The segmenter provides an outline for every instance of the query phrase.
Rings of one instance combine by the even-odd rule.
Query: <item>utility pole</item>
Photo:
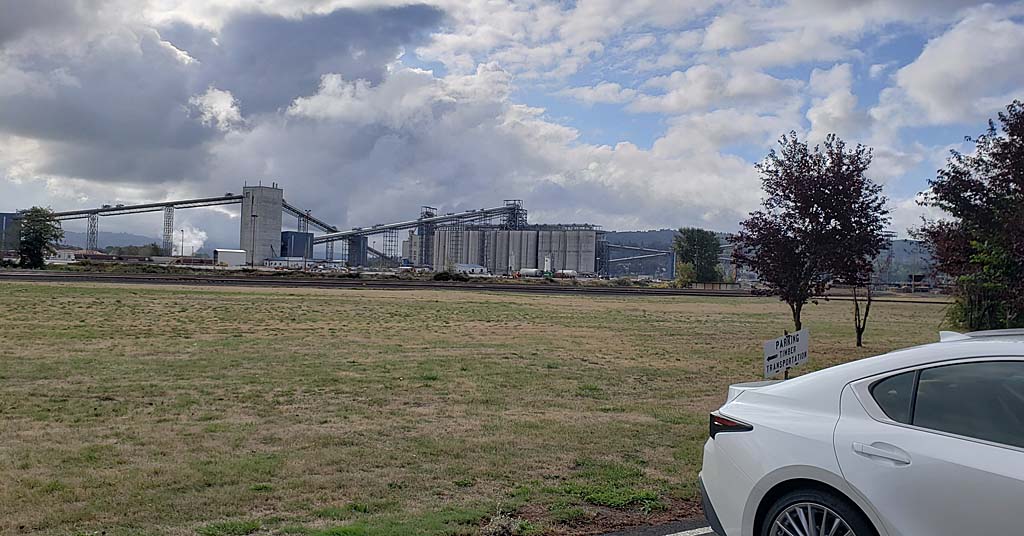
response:
[[[184,257],[184,229],[180,229],[181,235],[181,244],[179,252],[179,256]]]

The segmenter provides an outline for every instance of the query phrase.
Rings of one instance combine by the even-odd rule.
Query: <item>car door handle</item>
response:
[[[877,442],[869,445],[855,441],[852,445],[854,452],[862,456],[872,459],[878,459],[887,460],[898,465],[909,465],[912,461],[907,453],[895,446],[885,443]]]

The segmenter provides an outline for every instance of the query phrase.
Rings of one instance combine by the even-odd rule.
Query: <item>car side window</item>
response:
[[[914,382],[915,372],[911,371],[886,378],[875,383],[871,389],[872,396],[879,406],[890,419],[900,423],[909,424],[911,419],[911,409],[913,401]]]
[[[1024,362],[1015,361],[963,363],[920,370],[916,396],[911,406],[912,424],[921,427],[1018,447],[1024,447]]]

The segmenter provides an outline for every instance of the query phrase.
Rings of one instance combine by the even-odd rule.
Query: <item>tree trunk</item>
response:
[[[803,303],[790,303],[791,310],[794,323],[795,327],[795,331],[800,331],[802,327],[801,314]]]
[[[866,290],[866,303],[863,311],[863,315],[861,315],[859,296],[857,291],[858,287],[854,286],[853,291],[854,313],[856,340],[856,347],[863,347],[863,334],[866,329],[867,322],[872,302],[873,294],[869,283],[865,288]]]

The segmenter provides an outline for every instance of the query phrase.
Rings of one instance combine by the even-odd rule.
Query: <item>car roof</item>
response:
[[[809,397],[837,395],[847,383],[861,379],[893,371],[949,361],[978,357],[1024,357],[1024,330],[997,330],[963,334],[948,332],[943,333],[940,342],[933,343],[897,350],[884,354],[857,360],[793,378],[758,390],[761,394],[786,398],[791,397],[805,399]]]
[[[1024,329],[1004,329],[1000,330],[993,330],[972,332],[962,335],[965,337],[976,340],[989,339],[1003,339],[1024,342]]]
[[[896,350],[888,353],[855,361],[827,369],[819,372],[836,371],[848,375],[864,377],[895,370],[945,361],[975,357],[1004,356],[1024,356],[1024,330],[1013,329],[972,332],[964,334],[952,332],[940,332],[940,341],[923,345]]]

